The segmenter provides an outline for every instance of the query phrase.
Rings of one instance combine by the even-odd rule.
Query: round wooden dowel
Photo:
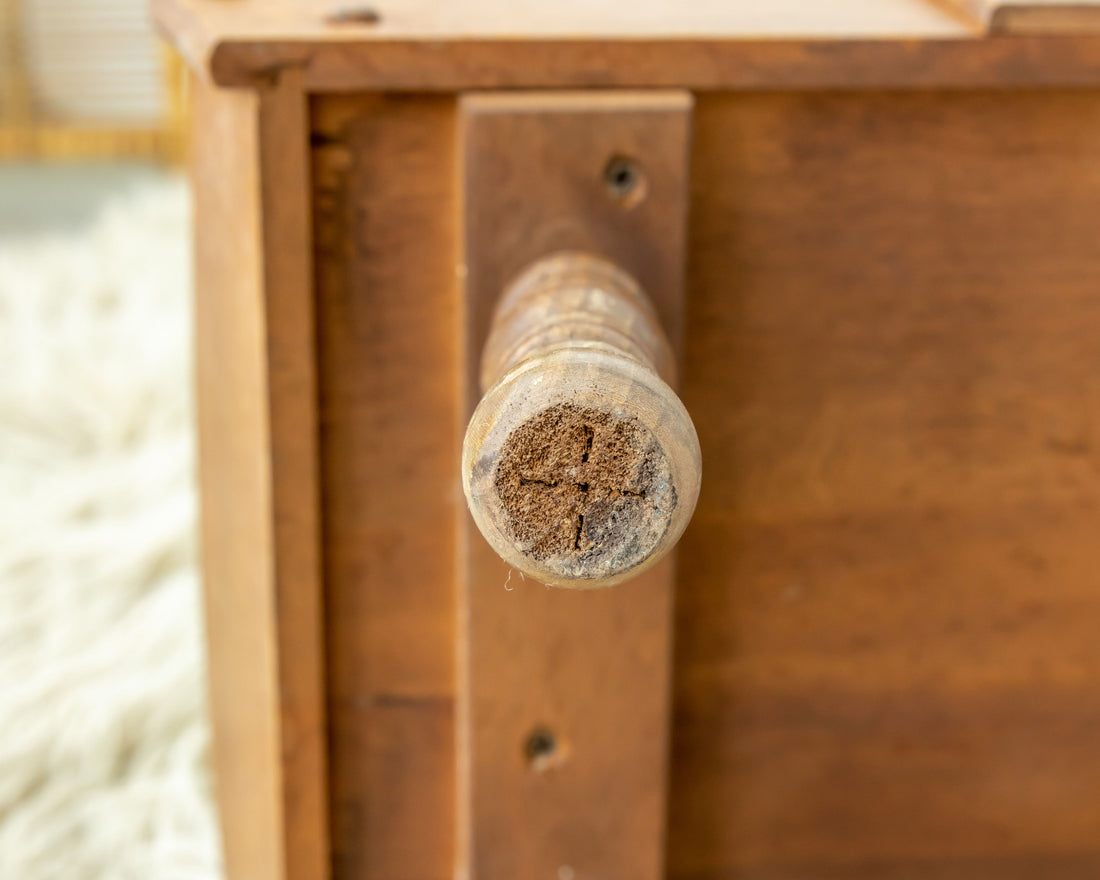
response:
[[[511,283],[498,304],[482,359],[481,383],[484,395],[469,423],[462,451],[463,488],[474,519],[490,545],[509,565],[546,584],[575,588],[605,587],[635,576],[666,554],[680,537],[694,510],[701,479],[700,448],[691,418],[672,388],[675,359],[650,303],[635,281],[612,263],[590,255],[570,252],[552,255],[527,268]]]

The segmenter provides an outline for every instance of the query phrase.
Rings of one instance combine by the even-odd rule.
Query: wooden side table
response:
[[[237,880],[731,880],[735,878],[1085,878],[1100,872],[1100,13],[1089,4],[909,0],[519,3],[479,0],[449,7],[411,0],[340,6],[302,0],[153,0],[156,19],[193,67],[198,373],[207,613],[219,796],[229,876]],[[623,581],[605,589],[548,589],[526,573],[575,587]]]

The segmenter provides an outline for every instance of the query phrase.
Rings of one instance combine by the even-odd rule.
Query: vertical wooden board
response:
[[[471,408],[478,395],[476,372],[494,304],[507,283],[525,266],[554,251],[576,249],[601,254],[629,271],[651,298],[673,347],[678,347],[682,333],[683,253],[686,230],[687,197],[683,189],[690,133],[691,97],[680,91],[624,92],[475,93],[462,97],[463,128],[460,133],[465,162],[461,175],[465,201],[461,232],[466,248],[462,269],[466,291],[466,333],[471,348],[464,361],[473,372],[465,379]],[[609,191],[603,176],[609,161],[617,157],[636,159],[643,176],[644,199],[623,206]]]
[[[459,611],[459,776],[457,876],[486,880],[533,878],[655,878],[662,877],[673,565],[669,559],[629,583],[603,591],[552,590],[510,572],[464,515],[460,524],[463,586]],[[461,99],[462,263],[465,291],[463,415],[467,417],[477,399],[477,368],[493,304],[509,279],[529,262],[561,249],[582,249],[611,258],[638,278],[653,299],[670,338],[678,341],[680,329],[691,97],[674,92],[474,95]],[[630,158],[642,172],[646,197],[636,203],[616,201],[604,181],[604,169],[614,157]],[[541,731],[553,735],[553,753],[539,757],[529,752]]]
[[[441,96],[315,98],[312,137],[326,597],[330,771],[334,877],[338,880],[417,880],[449,876],[453,864],[454,682],[454,523],[461,501],[453,427],[457,419],[454,327],[458,319],[453,241],[453,100]]]
[[[459,877],[480,878],[663,877],[669,673],[673,562],[667,559],[626,585],[594,592],[555,590],[520,578],[472,533],[468,553],[471,599],[466,644],[469,651],[469,705],[459,709],[468,730],[458,754],[469,780],[459,804]],[[529,738],[540,729],[553,733],[557,748],[541,771],[526,750]]]
[[[724,95],[700,100],[696,113],[684,401],[695,417],[707,466],[700,503],[680,549],[670,831],[671,878],[1080,878],[1100,875],[1100,646],[1094,622],[1100,618],[1100,346],[1100,247],[1100,98],[1094,92]]]
[[[227,874],[231,877],[285,877],[285,856],[280,845],[283,816],[280,787],[276,643],[271,627],[274,616],[269,434],[266,416],[267,382],[265,361],[258,157],[258,100],[255,95],[214,89],[195,79],[192,83],[195,111],[205,122],[194,130],[193,161],[195,204],[196,288],[195,316],[199,471],[201,486],[201,537],[216,782]]]
[[[292,74],[257,95],[218,90],[194,81],[195,111],[204,124],[195,128],[194,156],[196,241],[196,341],[204,578],[217,779],[228,876],[320,880],[327,875],[327,827],[324,756],[313,353],[307,201],[304,93]]]
[[[287,875],[290,880],[322,880],[328,876],[329,854],[324,651],[315,318],[314,309],[307,100],[298,71],[286,71],[272,87],[260,92],[260,174],[264,260],[264,288],[270,439],[272,524],[275,556],[275,624],[279,655],[280,755],[282,766]]]

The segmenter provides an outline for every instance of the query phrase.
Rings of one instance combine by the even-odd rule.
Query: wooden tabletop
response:
[[[1100,28],[1099,8],[1090,2],[1058,3],[1029,0],[777,0],[765,4],[751,0],[550,0],[523,4],[507,0],[469,0],[457,5],[424,0],[233,0],[151,0],[156,22],[197,71],[221,86],[263,86],[288,67],[302,70],[304,87],[312,91],[599,87],[687,87],[696,89],[842,87],[871,83],[887,87],[984,86],[1042,84],[1075,85],[1100,82],[1100,54],[1092,37]],[[1014,41],[987,40],[989,34],[1014,34]],[[1045,37],[1062,34],[1058,46]]]

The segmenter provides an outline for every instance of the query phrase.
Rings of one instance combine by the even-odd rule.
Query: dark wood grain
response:
[[[460,524],[465,562],[459,632],[462,785],[459,811],[460,875],[480,880],[621,874],[639,880],[663,877],[673,565],[665,561],[618,588],[580,595],[549,589],[508,569],[465,516]],[[469,95],[460,100],[459,150],[463,196],[459,233],[463,268],[464,415],[472,411],[482,392],[476,379],[491,312],[507,283],[530,262],[563,249],[583,249],[610,259],[645,284],[666,329],[678,341],[681,330],[692,100],[686,93],[591,93]],[[615,157],[630,157],[645,180],[646,198],[626,208],[608,190],[603,171]],[[540,728],[552,734],[557,745],[542,769],[524,750],[526,740]]]
[[[664,842],[672,880],[931,878],[1075,880],[1100,876],[1100,574],[1100,294],[1100,55],[1095,37],[1026,35],[987,40],[937,11],[896,31],[849,33],[828,15],[820,29],[764,11],[769,26],[753,33],[742,20],[712,34],[541,30],[440,34],[383,20],[375,37],[305,21],[315,4],[256,5],[160,0],[159,13],[196,65],[216,81],[257,90],[227,92],[196,79],[197,330],[204,556],[218,781],[229,873],[236,880],[435,880],[475,864],[466,845],[483,832],[474,876],[590,880],[652,876]],[[636,744],[667,736],[649,701],[624,740],[620,709],[632,696],[606,687],[644,666],[659,692],[667,641],[632,642],[631,633],[669,624],[668,568],[622,600],[509,585],[507,569],[465,544],[457,444],[469,407],[469,355],[462,302],[455,92],[461,88],[689,87],[696,95],[682,396],[701,435],[705,473],[699,507],[678,554],[669,800]],[[496,687],[520,709],[481,719],[491,747],[471,769],[485,787],[475,830],[456,807],[468,749],[457,651],[500,661]],[[581,781],[529,772],[521,746],[535,719],[554,731],[582,725],[584,737],[561,740]],[[467,630],[458,598],[468,564],[478,573],[471,589],[508,597]],[[633,807],[582,823],[562,822],[577,791]],[[504,175],[500,199],[522,205],[524,188]],[[513,251],[490,289],[528,258]],[[1026,31],[1051,20],[1046,11],[1016,23]],[[618,857],[644,826],[654,835]],[[667,808],[667,841],[652,820]]]
[[[778,877],[1089,877],[1100,871],[1100,737],[1097,542],[1100,526],[1100,350],[1097,346],[1100,206],[1100,96],[1093,93],[727,96],[698,102],[684,399],[696,420],[707,468],[696,518],[680,544],[669,874],[675,878]]]
[[[454,242],[453,103],[445,98],[364,98],[314,101],[313,157],[326,597],[330,770],[334,877],[431,879],[450,875],[453,865],[455,640],[455,522],[462,505],[455,434],[458,389]]]
[[[1014,40],[985,39],[986,10],[994,0],[781,0],[686,4],[668,0],[643,0],[626,7],[614,0],[574,1],[530,5],[502,0],[478,0],[452,7],[416,0],[362,5],[378,13],[377,23],[352,24],[335,21],[331,12],[357,4],[326,8],[308,0],[272,4],[262,0],[152,0],[153,16],[196,70],[221,85],[259,87],[283,69],[297,70],[311,91],[454,91],[476,89],[605,88],[790,89],[1066,86],[1100,84],[1100,41],[1079,20],[1095,23],[1095,17],[1074,12],[1068,27],[1065,14],[1038,3],[999,11],[992,29],[1025,33]]]
[[[699,510],[679,553],[669,872],[674,878],[1088,877],[1097,865],[1100,651],[1092,634],[1100,603],[1094,564],[1100,493],[1095,437],[1100,375],[1092,328],[1100,321],[1097,178],[1090,169],[1100,141],[1097,97],[1089,92],[731,95],[700,100],[697,113],[684,399],[697,422],[707,465]],[[454,450],[461,417],[455,344],[453,106],[445,99],[379,97],[314,101],[314,155],[325,480],[333,814],[336,877],[443,877],[451,870],[454,784],[454,517],[461,515]],[[519,837],[497,850],[504,860],[534,849]],[[501,751],[501,774],[523,761],[518,749]],[[501,742],[522,739],[526,728],[504,726]],[[534,675],[532,706],[549,694]]]

